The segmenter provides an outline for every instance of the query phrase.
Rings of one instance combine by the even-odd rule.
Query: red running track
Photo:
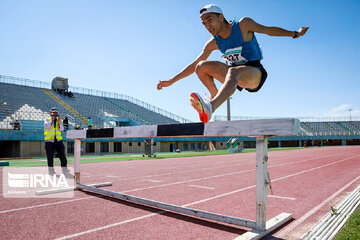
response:
[[[239,227],[202,220],[135,204],[83,192],[76,191],[73,199],[20,199],[0,198],[0,239],[156,239],[233,239],[247,230]],[[255,152],[231,155],[113,162],[82,164],[82,182],[86,184],[97,182],[112,181],[114,185],[106,189],[131,195],[216,213],[255,220]],[[360,182],[360,146],[349,146],[345,147],[329,147],[269,152],[269,170],[275,196],[269,196],[267,208],[267,219],[271,218],[282,212],[292,213],[294,220],[287,225],[273,233],[273,237],[287,239],[299,239],[325,214],[334,206],[345,198]]]

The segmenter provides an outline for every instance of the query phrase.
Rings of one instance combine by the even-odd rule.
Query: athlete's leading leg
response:
[[[224,83],[227,72],[229,68],[226,64],[220,62],[214,61],[200,61],[197,65],[195,70],[199,78],[205,86],[210,92],[212,98],[216,96],[218,92],[218,90],[214,82],[214,78],[223,83]],[[212,112],[211,106],[208,102],[203,100],[199,94],[193,92],[190,96],[190,100],[191,104],[194,108],[199,114],[200,120],[205,123],[206,123],[210,120]]]
[[[197,64],[195,71],[201,81],[209,91],[211,95],[212,98],[214,98],[218,92],[218,90],[214,82],[214,78],[218,80],[219,82],[224,83],[226,75],[230,67],[223,63],[216,61],[202,61]]]
[[[235,92],[237,85],[244,88],[252,89],[256,88],[259,84],[261,80],[261,71],[254,67],[248,66],[243,66],[231,67],[231,68],[226,65],[219,62],[200,62],[198,70],[197,68],[197,73],[200,79],[209,90],[212,96],[212,100],[209,102],[203,100],[199,94],[193,92],[190,96],[190,100],[191,104],[198,113],[201,121],[207,123],[211,118],[212,113]],[[224,83],[219,92],[214,83],[214,78]]]

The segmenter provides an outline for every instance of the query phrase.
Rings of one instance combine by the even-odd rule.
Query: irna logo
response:
[[[45,188],[54,187],[56,188],[69,187],[68,181],[66,179],[64,174],[60,175],[52,174],[54,175],[44,174],[26,174],[12,173],[8,172],[8,186],[12,188],[38,188],[40,187]]]

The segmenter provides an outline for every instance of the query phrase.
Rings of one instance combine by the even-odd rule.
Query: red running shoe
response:
[[[201,98],[199,94],[192,92],[190,96],[190,101],[192,106],[199,114],[199,115],[201,122],[206,123],[211,119],[212,113],[212,107],[210,103],[205,101]]]

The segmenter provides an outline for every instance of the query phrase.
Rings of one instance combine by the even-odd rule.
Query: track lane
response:
[[[52,206],[46,206],[35,209],[29,209],[6,214],[6,222],[8,218],[17,219],[17,218],[21,219],[20,212],[24,213],[25,210],[27,215],[37,215],[45,221],[43,222],[52,222],[53,220],[46,216],[55,209],[56,209],[55,213],[62,212],[63,214],[58,214],[59,220],[57,221],[64,222],[63,218],[68,215],[72,214],[65,209],[72,209],[72,211],[84,216],[88,216],[87,219],[86,224],[81,223],[78,229],[74,230],[75,225],[76,227],[76,221],[65,221],[65,226],[66,230],[59,231],[63,234],[62,236],[76,232],[86,231],[86,229],[92,229],[103,226],[144,216],[149,214],[149,210],[147,209],[140,213],[133,216],[127,216],[126,211],[132,211],[135,206],[128,208],[118,208],[126,203],[119,204],[118,202],[108,201],[101,198],[91,198],[86,200],[82,200],[72,203],[65,203]],[[179,201],[179,204],[187,204],[200,201],[207,198],[216,196],[220,194],[225,194],[230,190],[235,191],[241,186],[251,186],[251,180],[254,170],[249,169],[249,173],[242,173],[216,178],[214,174],[220,173],[224,174],[223,170],[239,170],[244,171],[243,166],[239,165],[236,169],[234,166],[228,167],[224,166],[220,169],[208,171],[209,170],[202,171],[200,170],[196,172],[198,176],[206,179],[195,181],[197,185],[202,185],[214,187],[216,191],[208,189],[197,189],[195,194],[186,201],[189,194],[190,190],[194,191],[194,189],[188,186],[188,183],[176,184],[162,187],[157,187],[150,191],[147,190],[135,191],[133,195],[149,194],[163,200],[168,198],[171,201]],[[346,147],[344,148],[327,148],[328,151],[324,151],[325,148],[313,149],[308,149],[304,150],[305,154],[302,157],[298,150],[275,152],[270,152],[269,169],[273,180],[274,189],[282,190],[280,192],[276,192],[276,195],[289,196],[289,193],[294,192],[293,188],[287,189],[286,186],[299,186],[299,188],[307,184],[313,184],[305,181],[299,185],[297,178],[300,177],[300,180],[302,174],[282,180],[283,181],[274,181],[278,177],[284,176],[283,173],[288,173],[293,174],[297,171],[304,171],[305,167],[303,166],[308,164],[309,167],[318,167],[315,163],[327,164],[333,161],[329,156],[333,154],[336,159],[340,156],[344,157],[348,155],[352,155],[357,152],[360,152],[359,148],[353,147]],[[153,226],[154,229],[159,228],[159,231],[154,231],[153,235],[149,236],[149,239],[155,239],[160,236],[169,236],[169,233],[175,233],[174,238],[174,240],[179,233],[179,229],[173,229],[174,225],[183,224],[185,220],[179,221],[176,216],[166,216],[166,221],[163,220],[165,215],[157,215],[142,219],[137,221],[133,221],[103,230],[84,235],[85,238],[96,236],[101,238],[101,236],[109,236],[112,234],[117,235],[123,232],[127,232],[130,234],[125,236],[136,236],[147,231],[145,226],[149,226],[155,221],[160,221],[162,227]],[[211,211],[215,211],[226,212],[240,214],[238,217],[250,216],[248,218],[253,219],[252,215],[254,211],[253,206],[254,199],[253,189],[248,189],[230,194],[223,197],[211,199],[197,204],[190,207],[198,207],[204,211],[208,207]],[[225,230],[213,229],[209,230],[205,222],[200,221],[200,223],[190,223],[186,222],[186,225],[191,224],[195,225],[194,230],[187,229],[188,235],[196,236],[203,231],[208,231],[217,236],[221,236],[225,239],[229,239],[239,233],[240,229],[232,228]],[[286,209],[293,208],[293,205],[287,205],[287,199],[275,199],[269,198],[269,215],[275,214],[284,205]],[[96,214],[93,217],[97,219],[101,219],[101,221],[92,221],[91,219],[94,212],[105,208],[113,209],[122,214],[125,213],[124,215],[112,215],[112,212],[106,214],[101,217]],[[194,175],[180,177],[173,173],[172,175],[173,179],[169,178],[166,180],[159,176],[162,181],[172,183],[176,180],[184,181],[194,179]],[[347,167],[351,167],[352,171],[350,171],[351,174],[346,174],[350,177],[357,171],[359,172],[358,166],[359,159],[355,160],[355,165],[351,165],[348,161],[342,165],[342,168],[347,169]],[[122,183],[123,185],[124,181],[119,181],[117,185],[113,188],[115,189],[119,188],[125,191],[131,191],[132,189],[127,186],[117,186]],[[298,160],[302,158],[312,158],[318,158],[307,162],[295,163],[288,162]],[[31,235],[31,229],[41,227],[41,222],[33,221],[34,227],[27,230],[26,233]],[[328,168],[333,169],[329,172],[337,172],[337,167],[338,163],[328,166]],[[89,209],[78,211],[82,208],[72,207],[77,205],[90,206]],[[232,157],[251,154],[239,154],[233,155],[221,156],[222,162],[228,156]],[[235,208],[229,209],[223,209],[218,206],[231,206],[235,203]],[[188,165],[180,164],[186,169],[179,169],[179,171],[190,171]],[[297,151],[296,156],[289,156],[283,153]],[[236,163],[238,159],[231,159],[223,162],[232,163]],[[149,187],[159,185],[158,183],[152,183],[149,185],[141,185],[144,187]],[[133,229],[138,229],[139,233],[130,230],[133,224],[138,226]],[[15,229],[9,228],[15,232],[21,234],[22,230],[12,227]],[[148,169],[140,171],[139,175],[145,172],[152,174],[152,172]],[[46,238],[54,235],[46,235],[47,229],[44,233],[39,235]],[[205,162],[204,166],[206,166],[207,158],[203,158],[203,160],[194,161],[199,164],[199,161]],[[89,195],[82,193],[78,193],[76,197],[89,196]],[[301,197],[305,196],[309,193],[304,193],[296,198],[302,201]],[[273,203],[277,204],[281,202],[281,206],[276,206],[272,206]],[[323,186],[324,182],[319,182],[319,187]],[[339,185],[346,183],[345,179],[343,182],[340,181]],[[171,169],[163,168],[162,171],[172,170]],[[167,160],[176,165],[173,161],[175,159]],[[91,168],[87,169],[82,167],[88,173]],[[98,205],[98,210],[92,205],[95,201],[94,206]],[[339,149],[347,150],[344,152],[339,152]],[[24,218],[23,221],[31,221],[27,218]],[[105,218],[110,221],[104,221],[100,218]],[[173,169],[176,166],[167,165]],[[127,169],[122,167],[121,171],[125,171]],[[167,229],[167,232],[161,231],[161,229]],[[158,168],[153,172],[159,173]],[[241,178],[248,179],[242,182]],[[38,212],[43,211],[45,216]],[[282,183],[286,182],[283,187],[280,183]],[[94,182],[89,179],[85,181]],[[57,234],[56,237],[61,236],[61,234]],[[249,161],[245,159],[239,161]],[[335,183],[335,188],[339,187]],[[325,195],[330,193],[325,191]],[[4,217],[0,213],[0,218]],[[103,167],[106,171],[106,166],[102,166]],[[131,174],[131,177],[137,177]],[[8,217],[12,214],[15,214],[11,217]],[[51,199],[52,202],[57,200]],[[145,184],[143,180],[141,184]],[[332,182],[329,186],[333,186]],[[108,204],[104,202],[112,202]],[[273,162],[276,167],[273,167]],[[349,173],[349,170],[344,172]],[[240,176],[240,181],[237,177]],[[314,155],[321,155],[318,157]],[[254,162],[255,164],[255,160],[250,160]],[[339,173],[344,174],[343,172],[338,172]],[[306,205],[307,210],[309,206]],[[324,155],[328,157],[320,156]],[[230,171],[225,173],[231,173]],[[329,176],[323,176],[328,178]],[[312,178],[306,177],[312,180]],[[158,189],[155,192],[154,189]],[[220,189],[219,193],[217,189]],[[283,192],[282,189],[286,189]],[[315,199],[320,201],[321,199]],[[167,221],[170,225],[168,226]],[[296,180],[291,180],[293,178]],[[135,184],[140,184],[140,182]],[[175,188],[173,187],[179,185]]]

